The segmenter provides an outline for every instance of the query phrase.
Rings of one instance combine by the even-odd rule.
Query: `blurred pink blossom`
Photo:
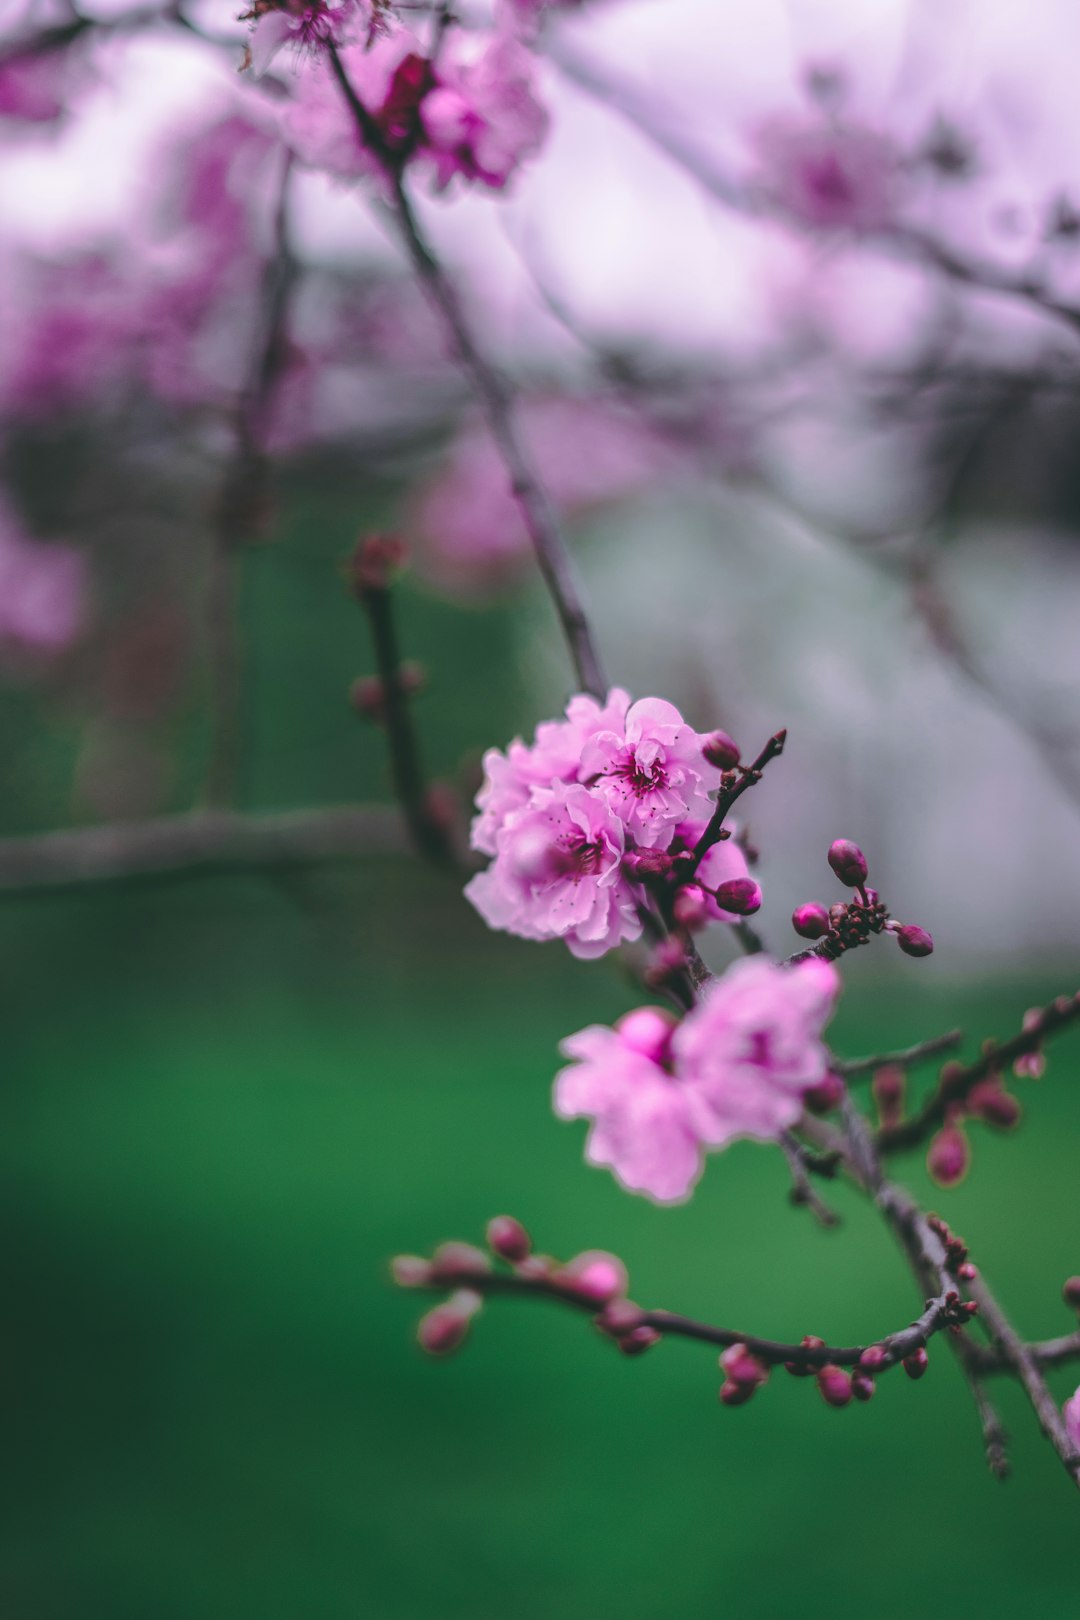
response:
[[[889,138],[866,125],[830,121],[810,116],[774,118],[760,130],[757,143],[758,166],[757,179],[761,191],[771,203],[797,223],[819,230],[874,230],[893,219],[899,200],[901,172],[899,153]]]
[[[85,603],[85,564],[79,552],[67,544],[34,542],[27,537],[12,514],[0,508],[0,647],[15,653],[54,657],[69,645],[82,627]]]
[[[1080,1388],[1078,1388],[1070,1399],[1065,1402],[1063,1410],[1067,1434],[1073,1446],[1080,1452]]]

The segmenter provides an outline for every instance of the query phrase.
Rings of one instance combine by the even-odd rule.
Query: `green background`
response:
[[[845,1225],[827,1233],[789,1205],[779,1153],[745,1143],[714,1159],[692,1203],[672,1210],[629,1197],[582,1161],[583,1128],[555,1121],[548,1096],[559,1038],[587,1022],[614,1018],[633,998],[615,968],[486,934],[450,883],[402,860],[274,879],[245,875],[4,902],[0,925],[6,1065],[0,1140],[4,1210],[4,1450],[0,1612],[14,1620],[277,1620],[588,1617],[828,1615],[834,1620],[1075,1610],[1078,1500],[1016,1390],[1000,1387],[1016,1474],[1002,1487],[984,1469],[976,1415],[943,1344],[920,1385],[890,1375],[869,1406],[827,1410],[811,1385],[779,1374],[749,1407],[720,1408],[716,1360],[706,1347],[673,1341],[629,1362],[576,1316],[524,1300],[486,1309],[465,1352],[445,1364],[424,1359],[411,1336],[424,1300],[388,1287],[386,1258],[452,1237],[478,1240],[490,1214],[514,1212],[551,1253],[608,1246],[626,1258],[635,1298],[782,1337],[868,1338],[903,1324],[921,1304],[891,1241],[853,1195],[836,1192]],[[253,557],[245,590],[250,676],[246,793],[255,806],[386,795],[378,740],[350,716],[343,692],[367,661],[359,615],[332,583],[348,533],[309,510],[276,550]],[[1024,1084],[1025,1122],[1014,1138],[977,1131],[974,1173],[957,1191],[927,1194],[964,1236],[1023,1329],[1038,1337],[1068,1329],[1059,1283],[1080,1266],[1076,1189],[1080,1063],[1066,1036],[1042,1084]],[[436,672],[419,714],[438,768],[537,715],[506,663],[521,613],[464,614],[405,591],[406,641]],[[880,960],[855,972],[834,1035],[846,1055],[963,1023],[976,1035],[1010,1032],[1031,1002],[1071,987],[1066,969],[1022,982],[962,987],[935,958],[882,980]],[[6,697],[3,717],[19,787],[5,812],[13,828],[47,821],[74,748],[71,716],[42,715],[26,693]],[[199,753],[196,702],[179,745]],[[920,1164],[902,1169],[926,1193]]]

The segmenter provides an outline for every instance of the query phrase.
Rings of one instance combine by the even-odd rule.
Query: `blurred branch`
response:
[[[779,1138],[779,1144],[788,1164],[792,1179],[791,1202],[807,1208],[822,1227],[831,1228],[840,1224],[840,1216],[824,1202],[813,1186],[810,1177],[810,1165],[815,1156],[796,1139],[790,1131],[783,1131]]]
[[[404,184],[400,163],[387,151],[378,128],[354,90],[337,49],[331,44],[328,49],[330,63],[364,144],[379,157],[391,190],[391,208],[401,239],[416,274],[444,326],[461,366],[470,378],[493,439],[510,476],[512,492],[532,542],[537,561],[563,629],[581,689],[602,699],[606,693],[606,681],[556,513],[532,462],[518,428],[513,393],[505,378],[487,359],[472,332],[460,295],[423,235]]]
[[[846,1079],[856,1078],[888,1065],[906,1069],[944,1052],[954,1049],[964,1038],[964,1031],[956,1029],[906,1048],[847,1061],[836,1062],[833,1066],[836,1072]]]
[[[379,806],[343,806],[254,815],[206,810],[144,821],[0,839],[0,892],[7,894],[51,892],[89,887],[120,880],[186,875],[201,871],[253,870],[326,864],[406,851],[408,847],[396,809]]]

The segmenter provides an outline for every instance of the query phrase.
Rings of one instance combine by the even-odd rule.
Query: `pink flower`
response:
[[[802,225],[824,230],[872,230],[886,224],[895,212],[900,174],[899,155],[889,139],[866,126],[809,120],[777,119],[765,127],[759,138],[761,188],[780,209]]]
[[[466,181],[479,181],[494,189],[503,189],[522,161],[540,147],[548,126],[548,115],[533,91],[534,67],[530,55],[509,36],[497,34],[477,58],[461,58],[458,33],[437,69],[438,84],[424,99],[421,114],[428,151],[434,163],[437,189],[444,189],[457,173]]]
[[[534,789],[527,803],[507,816],[495,836],[495,857],[488,869],[471,879],[464,892],[489,925],[532,940],[563,938],[574,955],[588,959],[599,956],[623,940],[637,939],[643,926],[636,910],[637,894],[621,871],[626,841],[622,824],[601,798],[584,787],[557,782],[550,787]]]
[[[348,79],[390,153],[402,153],[419,138],[419,104],[430,86],[429,66],[420,41],[404,27],[380,34],[369,44],[344,45],[339,54]],[[308,64],[299,76],[296,98],[283,115],[283,134],[303,163],[345,180],[381,172],[379,158],[366,144],[328,63],[321,57]]]
[[[675,706],[657,698],[647,698],[632,704],[620,729],[597,731],[587,742],[581,757],[581,776],[601,794],[624,822],[628,833],[640,847],[667,849],[680,824],[688,820],[707,820],[712,807],[707,793],[719,786],[721,772],[707,763],[702,753],[703,738],[686,724]]]
[[[559,1118],[589,1117],[594,1121],[585,1145],[588,1162],[610,1167],[623,1186],[666,1203],[685,1199],[701,1173],[705,1152],[741,1136],[772,1140],[801,1116],[804,1095],[824,1078],[829,1058],[819,1038],[838,992],[839,978],[831,964],[814,961],[787,968],[758,955],[735,964],[706,993],[705,1000],[675,1028],[670,1015],[653,1008],[638,1009],[611,1029],[594,1025],[566,1039],[560,1049],[575,1062],[555,1077],[554,1108]]]
[[[81,554],[69,545],[36,543],[26,538],[10,513],[0,510],[0,645],[15,652],[53,656],[64,650],[77,635],[84,617],[85,567]]]
[[[684,1084],[697,1088],[708,1109],[702,1140],[717,1148],[740,1136],[774,1139],[800,1117],[805,1093],[822,1082],[829,1069],[829,1056],[819,1037],[831,1014],[841,983],[834,965],[815,959],[788,968],[758,954],[735,963],[705,991],[703,999],[685,1018],[674,1036],[676,1071]]]
[[[263,76],[282,47],[290,46],[298,53],[313,52],[330,43],[342,45],[350,25],[360,20],[370,22],[368,8],[354,0],[337,0],[336,4],[323,0],[283,0],[282,4],[255,16],[249,46],[251,71],[258,77]]]
[[[560,1050],[574,1062],[555,1077],[554,1108],[559,1118],[589,1117],[594,1121],[586,1141],[587,1162],[611,1169],[623,1187],[665,1204],[684,1200],[701,1173],[703,1162],[701,1104],[695,1092],[676,1081],[668,1065],[673,1024],[671,1016],[658,1008],[642,1008],[628,1015],[613,1029],[593,1025],[562,1041]]]
[[[1071,1398],[1065,1402],[1063,1409],[1066,1429],[1070,1442],[1080,1453],[1080,1388],[1078,1388]]]
[[[472,847],[490,856],[496,853],[496,835],[511,813],[526,804],[535,788],[549,788],[556,782],[574,783],[578,780],[583,749],[594,732],[620,724],[630,704],[629,695],[620,688],[611,689],[603,706],[590,695],[578,694],[570,699],[564,720],[542,722],[537,728],[531,746],[516,738],[505,753],[493,748],[484,755],[485,780],[475,800],[481,814],[474,820],[471,832]]]

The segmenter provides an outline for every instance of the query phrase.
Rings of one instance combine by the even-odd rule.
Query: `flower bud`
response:
[[[845,1093],[844,1082],[840,1076],[830,1071],[821,1082],[807,1090],[803,1096],[804,1104],[812,1114],[825,1114],[838,1107]]]
[[[569,1261],[559,1272],[558,1280],[567,1285],[578,1296],[602,1306],[626,1293],[628,1277],[623,1261],[607,1251],[584,1251]]]
[[[817,1382],[820,1393],[828,1405],[839,1408],[846,1406],[852,1398],[852,1380],[844,1370],[832,1364],[827,1364],[817,1371]]]
[[[971,1261],[966,1261],[957,1266],[956,1275],[959,1280],[970,1282],[976,1280],[978,1276],[978,1269]]]
[[[676,1020],[668,1010],[657,1007],[643,1007],[635,1009],[618,1020],[615,1026],[623,1044],[651,1059],[655,1063],[662,1065],[668,1061],[672,1036],[676,1027]]]
[[[785,1368],[792,1376],[801,1377],[808,1376],[816,1369],[802,1362],[785,1362]],[[801,1341],[802,1348],[809,1350],[824,1350],[824,1340],[814,1335],[805,1335]]]
[[[657,944],[644,975],[645,982],[651,987],[657,988],[666,983],[672,975],[680,972],[686,968],[686,956],[682,943],[673,935]]]
[[[928,931],[916,925],[904,925],[896,931],[896,938],[901,950],[910,956],[918,958],[932,954],[934,947],[932,937]]]
[[[481,1305],[481,1297],[471,1290],[459,1290],[446,1302],[437,1306],[420,1319],[417,1329],[418,1342],[427,1353],[438,1356],[450,1354],[461,1346],[467,1337],[471,1319]]]
[[[412,1288],[425,1286],[433,1280],[433,1268],[429,1261],[419,1256],[407,1255],[394,1256],[390,1263],[392,1279],[400,1287]]]
[[[650,1325],[645,1322],[645,1312],[635,1302],[622,1298],[617,1298],[606,1304],[596,1319],[596,1324],[600,1330],[616,1338],[635,1332],[642,1327]]]
[[[517,1263],[523,1260],[529,1255],[531,1248],[531,1241],[526,1229],[514,1218],[506,1215],[493,1218],[488,1224],[486,1234],[489,1247],[500,1258],[511,1263]]]
[[[755,1387],[766,1382],[770,1371],[761,1361],[750,1352],[745,1344],[738,1343],[726,1349],[719,1358],[719,1363],[730,1381],[736,1384],[749,1384]]]
[[[837,839],[831,844],[828,854],[828,863],[839,880],[848,887],[857,888],[865,883],[868,873],[867,863],[862,851],[854,842],[846,839]]]
[[[874,1379],[868,1372],[857,1369],[851,1376],[851,1392],[855,1400],[864,1403],[872,1399],[876,1391],[876,1384]]]
[[[640,1355],[657,1343],[661,1337],[660,1331],[646,1324],[634,1329],[630,1332],[619,1336],[617,1340],[618,1348],[623,1355],[630,1356]]]
[[[673,915],[676,922],[691,931],[702,929],[709,920],[710,915],[706,893],[697,883],[685,885],[677,891],[673,906]]]
[[[460,1242],[452,1241],[440,1245],[435,1251],[432,1258],[432,1280],[439,1282],[448,1282],[490,1272],[489,1256],[477,1247]]]
[[[366,676],[355,679],[350,689],[349,701],[356,712],[374,724],[382,724],[384,716],[385,690],[382,680],[377,676]]]
[[[1062,1290],[1062,1296],[1065,1303],[1080,1314],[1080,1276],[1073,1276],[1066,1280]]]
[[[966,1176],[970,1163],[970,1148],[967,1137],[961,1128],[954,1124],[947,1124],[932,1138],[927,1155],[927,1170],[939,1187],[948,1188],[956,1185]]]
[[[718,1395],[719,1400],[727,1406],[731,1407],[743,1404],[752,1398],[758,1387],[756,1383],[739,1383],[727,1378],[721,1386]]]
[[[722,730],[716,730],[702,739],[702,754],[708,763],[723,771],[732,769],[739,764],[740,750],[731,737]]]
[[[899,1123],[903,1115],[906,1086],[906,1075],[899,1065],[889,1064],[875,1070],[871,1083],[871,1091],[877,1107],[880,1124],[887,1129]]]
[[[808,902],[797,907],[791,916],[794,930],[801,937],[813,940],[822,937],[830,931],[831,926],[828,911],[818,903]]]
[[[360,538],[346,567],[348,581],[355,594],[360,598],[371,592],[388,590],[393,575],[404,565],[407,553],[405,542],[399,537],[391,534],[377,533]]]
[[[1023,1112],[1018,1099],[1004,1089],[999,1076],[989,1076],[973,1085],[965,1099],[965,1108],[973,1115],[1001,1129],[1010,1129],[1017,1125]]]
[[[551,1278],[558,1270],[558,1262],[551,1256],[540,1254],[530,1254],[517,1265],[518,1275],[526,1280],[541,1281]]]
[[[859,1367],[871,1373],[877,1371],[889,1361],[888,1352],[883,1345],[876,1344],[868,1347],[863,1351],[859,1359]]]
[[[735,878],[720,884],[715,891],[716,902],[721,909],[740,915],[751,915],[759,910],[762,902],[762,893],[759,885],[751,878]]]
[[[904,1370],[911,1379],[916,1381],[922,1378],[927,1370],[929,1358],[925,1347],[921,1346],[903,1359]]]
[[[644,882],[652,878],[664,878],[672,867],[672,857],[664,851],[656,850],[635,850],[627,853],[623,859],[623,868],[634,881]]]

